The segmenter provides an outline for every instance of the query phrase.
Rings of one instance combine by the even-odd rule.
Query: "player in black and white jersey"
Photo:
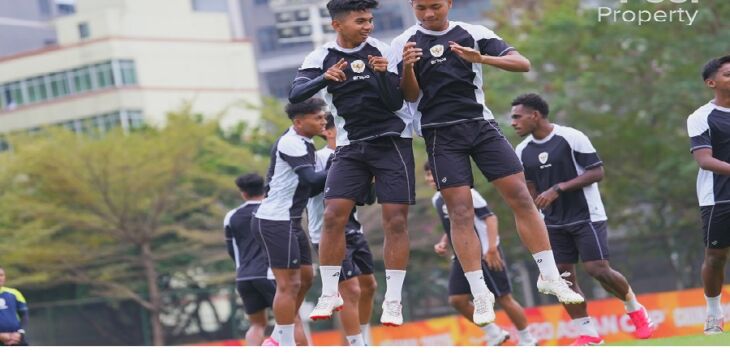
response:
[[[496,295],[496,303],[502,307],[517,329],[519,338],[518,345],[532,346],[537,345],[537,341],[530,333],[526,316],[522,306],[511,296],[512,288],[503,252],[499,243],[498,221],[496,216],[489,208],[486,201],[475,189],[471,190],[475,216],[474,224],[480,245],[482,259],[482,270],[484,279],[490,291]],[[471,301],[470,287],[457,257],[453,256],[449,279],[449,303],[467,319],[472,320],[474,306]],[[448,254],[448,245],[453,245],[450,235],[450,220],[448,210],[441,193],[437,191],[432,198],[432,203],[438,214],[445,232],[440,241],[433,246],[436,253],[442,256]],[[493,323],[481,327],[484,333],[488,345],[495,346],[503,344],[509,337],[509,333]],[[424,166],[424,176],[426,181],[432,188],[437,189],[428,161]]]
[[[369,325],[377,283],[374,276],[374,266],[372,254],[363,233],[362,227],[357,217],[357,210],[353,208],[345,228],[346,250],[345,258],[342,263],[338,288],[344,302],[340,316],[348,344],[352,346],[368,345],[370,340],[369,333]],[[315,250],[319,250],[323,220],[324,208],[324,193],[310,198],[307,207],[309,234]],[[334,117],[328,113],[326,126],[323,136],[327,142],[326,146],[316,151],[316,171],[325,170],[327,163],[334,155],[337,131],[334,124]]]
[[[312,52],[306,57],[295,78],[289,100],[294,103],[322,91],[334,116],[337,129],[337,146],[334,160],[328,174],[325,192],[326,203],[320,251],[320,273],[323,285],[322,294],[310,317],[314,319],[328,319],[334,310],[343,304],[337,292],[340,267],[345,254],[345,225],[353,208],[366,195],[374,176],[377,199],[381,205],[385,239],[386,292],[381,320],[384,325],[397,326],[402,324],[401,292],[409,256],[407,225],[408,206],[415,203],[415,186],[411,120],[403,101],[396,67],[391,58],[392,54],[388,45],[369,36],[373,29],[373,10],[379,3],[374,0],[330,0],[327,5],[337,38]]]
[[[730,248],[730,55],[710,60],[703,69],[702,76],[705,83],[714,93],[714,99],[702,106],[688,117],[687,127],[691,145],[691,152],[700,169],[697,178],[697,192],[703,225],[703,234],[705,249],[705,257],[702,269],[702,277],[707,307],[707,316],[704,329],[706,335],[722,334],[724,325],[724,315],[721,302],[721,293],[724,281],[724,272]]]
[[[258,346],[264,344],[264,332],[268,323],[266,312],[266,308],[272,308],[276,289],[273,273],[269,267],[268,259],[262,245],[251,233],[251,222],[255,213],[264,197],[264,179],[255,172],[237,177],[235,182],[245,203],[227,213],[224,219],[225,240],[228,252],[236,266],[236,287],[244,306],[250,325],[245,337],[247,346]],[[307,340],[301,327],[301,320],[297,318],[296,342],[300,344],[306,344]],[[275,331],[273,340],[267,340],[273,344],[278,343]]]
[[[474,314],[475,324],[486,324],[494,321],[493,296],[481,278],[481,263],[473,228],[474,214],[470,190],[473,184],[470,156],[488,180],[494,184],[514,212],[520,237],[533,256],[540,269],[541,276],[538,280],[538,288],[541,292],[556,295],[562,303],[580,303],[584,299],[568,287],[556,268],[544,224],[529,195],[520,163],[508,141],[502,134],[484,100],[482,73],[483,64],[509,71],[520,72],[530,71],[530,62],[493,32],[485,27],[448,20],[452,0],[412,0],[411,4],[419,24],[413,26],[393,40],[392,47],[397,56],[403,93],[411,108],[416,131],[424,137],[435,180],[451,212],[454,247],[470,285],[477,311],[485,310]]]
[[[524,94],[513,100],[511,113],[512,125],[518,135],[525,138],[515,149],[524,167],[526,178],[535,198],[535,205],[543,212],[558,269],[563,273],[568,273],[567,278],[576,292],[582,293],[577,282],[575,265],[580,259],[586,271],[608,292],[624,302],[627,313],[635,327],[634,336],[641,339],[649,338],[654,333],[654,326],[649,318],[646,310],[638,301],[625,277],[610,266],[607,236],[607,218],[598,188],[598,182],[602,180],[604,175],[603,163],[587,136],[576,129],[549,122],[549,105],[538,94]],[[564,305],[581,335],[572,345],[597,345],[603,342],[592,319],[588,316],[586,303]]]
[[[286,105],[287,116],[292,120],[292,125],[277,141],[271,151],[271,161],[267,177],[268,184],[265,197],[256,213],[251,225],[252,231],[263,244],[276,280],[277,288],[274,300],[274,313],[276,321],[276,336],[281,346],[294,345],[294,321],[305,295],[311,284],[313,276],[311,253],[308,238],[302,228],[302,215],[309,197],[322,191],[326,177],[326,172],[315,172],[315,149],[311,138],[322,133],[326,123],[323,99],[312,98],[299,103]]]

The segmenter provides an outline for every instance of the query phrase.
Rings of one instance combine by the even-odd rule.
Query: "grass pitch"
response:
[[[723,334],[712,336],[699,335],[665,338],[620,342],[612,343],[608,343],[605,345],[614,346],[730,346],[730,333],[727,332]]]

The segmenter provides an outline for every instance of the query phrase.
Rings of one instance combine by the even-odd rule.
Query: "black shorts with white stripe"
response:
[[[375,177],[375,189],[378,203],[401,204],[415,205],[415,166],[412,147],[412,139],[393,136],[385,136],[370,140],[353,142],[348,145],[337,147],[328,174],[325,189],[325,199],[347,199],[352,200],[359,204],[363,204],[370,188],[371,182]]]
[[[268,257],[271,269],[298,269],[302,265],[312,265],[311,249],[309,243],[309,239],[303,230],[301,224],[301,218],[294,218],[287,221],[278,221],[255,218],[252,221],[252,233],[263,245]]]
[[[557,264],[577,264],[579,257],[582,262],[601,260],[608,260],[609,256],[607,238],[607,221],[601,221],[593,222],[587,221],[583,221],[559,226],[547,225],[550,243]]]
[[[723,203],[710,206],[701,206],[701,213],[703,229],[703,238],[705,247],[709,249],[724,249],[730,247],[730,203]]]

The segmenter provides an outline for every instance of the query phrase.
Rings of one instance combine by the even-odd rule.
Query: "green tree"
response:
[[[233,145],[221,138],[215,121],[197,122],[187,106],[181,112],[170,114],[164,128],[128,133],[113,131],[100,138],[81,136],[59,129],[43,131],[40,135],[11,139],[14,152],[1,156],[0,226],[3,237],[0,241],[0,253],[7,268],[16,270],[18,284],[50,286],[67,283],[90,286],[97,295],[134,300],[149,312],[154,345],[164,345],[164,330],[159,318],[164,306],[161,290],[161,275],[184,278],[188,270],[195,268],[209,269],[228,257],[223,249],[221,223],[226,210],[221,202],[237,200],[233,178],[244,171],[263,171],[266,161],[256,157],[248,150]],[[224,280],[220,276],[207,281]]]

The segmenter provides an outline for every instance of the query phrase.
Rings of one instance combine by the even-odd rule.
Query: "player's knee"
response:
[[[726,255],[721,255],[707,254],[704,261],[705,267],[707,267],[713,269],[717,269],[721,270],[724,269],[725,265],[726,265],[727,259]]]
[[[473,208],[469,208],[465,205],[459,204],[449,210],[449,218],[452,222],[452,227],[457,226],[469,225],[469,223],[473,221],[474,216],[474,212]]]
[[[608,265],[589,265],[591,266],[586,265],[586,272],[592,277],[597,280],[602,281],[609,280],[613,271]]]
[[[281,282],[277,282],[277,293],[284,294],[288,296],[295,297],[298,293],[302,286],[301,280],[282,280]]]
[[[351,304],[357,303],[360,297],[361,290],[357,282],[348,282],[340,283],[340,292],[343,299],[346,303]]]
[[[348,218],[348,214],[334,208],[326,208],[323,214],[323,228],[328,229],[333,229],[344,228]]]
[[[360,286],[361,295],[370,296],[374,295],[377,289],[377,283],[374,277],[361,277],[360,280],[359,286]]]
[[[392,214],[394,215],[389,215],[383,219],[384,227],[389,233],[389,235],[396,234],[402,234],[407,232],[407,215],[397,214]]]

